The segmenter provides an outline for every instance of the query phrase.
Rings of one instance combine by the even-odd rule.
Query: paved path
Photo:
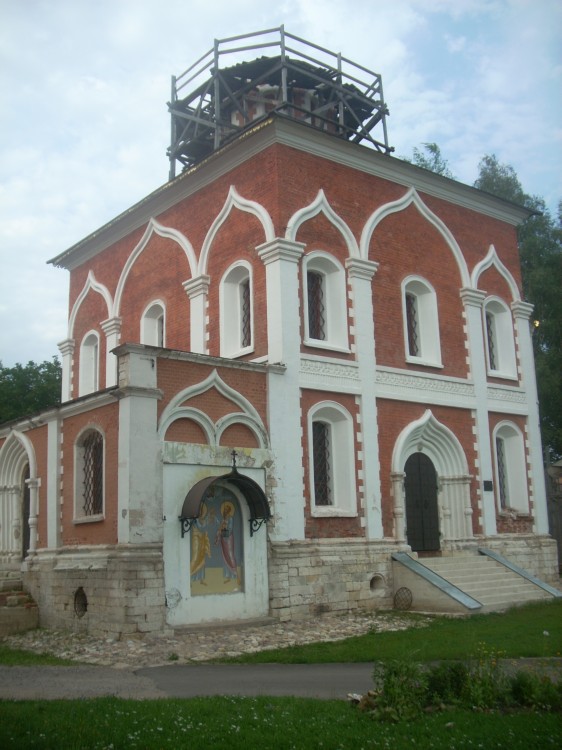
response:
[[[145,667],[135,670],[96,666],[62,667],[50,666],[42,667],[0,666],[0,699],[31,700],[66,699],[79,699],[106,696],[144,700],[158,698],[187,698],[218,695],[245,696],[290,696],[345,700],[350,693],[363,694],[372,687],[373,663],[354,664],[319,664],[313,665],[263,664],[251,665],[197,664]],[[562,658],[506,660],[502,663],[507,672],[523,669],[541,673],[562,681]]]
[[[18,667],[0,666],[0,699],[32,700],[41,699],[90,698],[111,695],[122,698],[145,699],[170,697],[179,698],[220,695],[255,696],[259,695],[309,697],[325,699],[346,699],[349,693],[363,693],[372,687],[372,664],[283,665],[279,664],[239,665],[215,665],[175,665],[143,668],[136,671],[103,667]]]

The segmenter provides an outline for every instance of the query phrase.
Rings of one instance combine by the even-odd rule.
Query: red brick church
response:
[[[178,626],[270,616],[284,620],[333,611],[419,605],[418,586],[402,576],[404,552],[420,568],[433,559],[481,559],[481,550],[533,578],[554,583],[558,557],[548,529],[530,322],[532,308],[522,297],[516,230],[529,211],[396,158],[386,142],[386,112],[380,76],[280,30],[278,55],[249,59],[250,38],[217,41],[209,55],[173,81],[169,182],[50,262],[70,272],[68,331],[60,347],[63,366],[62,404],[57,408],[0,427],[0,572],[20,578],[39,604],[41,625],[113,634],[160,631]]]

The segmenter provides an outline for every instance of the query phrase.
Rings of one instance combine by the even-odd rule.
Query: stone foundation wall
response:
[[[328,612],[369,611],[392,608],[393,595],[391,553],[406,548],[395,544],[347,539],[307,542],[271,543],[269,558],[270,614],[282,621],[305,618]]]
[[[161,545],[146,545],[141,547],[64,548],[56,553],[41,551],[27,562],[23,578],[24,584],[39,606],[41,627],[85,632],[97,636],[119,638],[123,636],[166,631],[165,614],[164,571]]]

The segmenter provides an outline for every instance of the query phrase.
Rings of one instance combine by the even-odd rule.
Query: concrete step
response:
[[[423,557],[419,562],[468,595],[481,603],[483,612],[499,611],[528,602],[553,598],[550,594],[514,571],[485,555],[461,553],[457,555],[442,557]]]

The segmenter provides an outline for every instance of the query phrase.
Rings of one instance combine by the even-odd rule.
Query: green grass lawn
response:
[[[503,653],[504,658],[562,656],[562,599],[512,609],[506,612],[472,616],[468,618],[435,617],[429,626],[399,631],[371,633],[341,641],[290,647],[231,658],[226,661],[233,663],[310,663],[363,662],[393,660],[412,660],[421,662],[456,659],[470,659],[478,650],[479,644],[485,643],[490,650]],[[411,614],[413,622],[426,618]]]
[[[114,750],[139,748],[144,750],[166,748],[197,750],[309,750],[315,748],[322,750],[384,748],[392,750],[436,748],[445,749],[505,748],[511,750],[543,750],[560,747],[560,715],[541,713],[502,714],[447,711],[428,715],[414,722],[387,724],[376,722],[344,701],[324,701],[287,698],[214,698],[184,700],[134,701],[106,698],[83,701],[22,702],[4,702],[0,704],[0,746],[4,748],[55,750],[101,749]]]
[[[36,654],[37,653],[21,649],[14,649],[10,648],[4,643],[0,642],[0,664],[13,666],[16,665],[29,666],[33,665],[42,666],[66,666],[76,664],[73,661],[57,657],[47,653]]]
[[[271,750],[339,750],[368,748],[472,750],[476,749],[543,750],[562,746],[562,714],[542,711],[473,711],[461,708],[426,713],[412,721],[380,722],[346,702],[288,698],[245,698],[223,697],[182,700],[134,701],[111,698],[58,701],[0,701],[0,748],[71,750],[138,748],[145,750],[165,748]],[[503,651],[508,658],[559,656],[562,650],[562,601],[514,609],[506,613],[476,616],[467,619],[433,618],[428,626],[404,631],[373,633],[341,642],[295,647],[240,657],[234,661],[301,663],[351,661],[389,661],[399,659],[410,662],[471,658],[484,643],[490,653]],[[23,651],[12,651],[0,643],[0,662],[6,664],[57,664],[69,662]]]

